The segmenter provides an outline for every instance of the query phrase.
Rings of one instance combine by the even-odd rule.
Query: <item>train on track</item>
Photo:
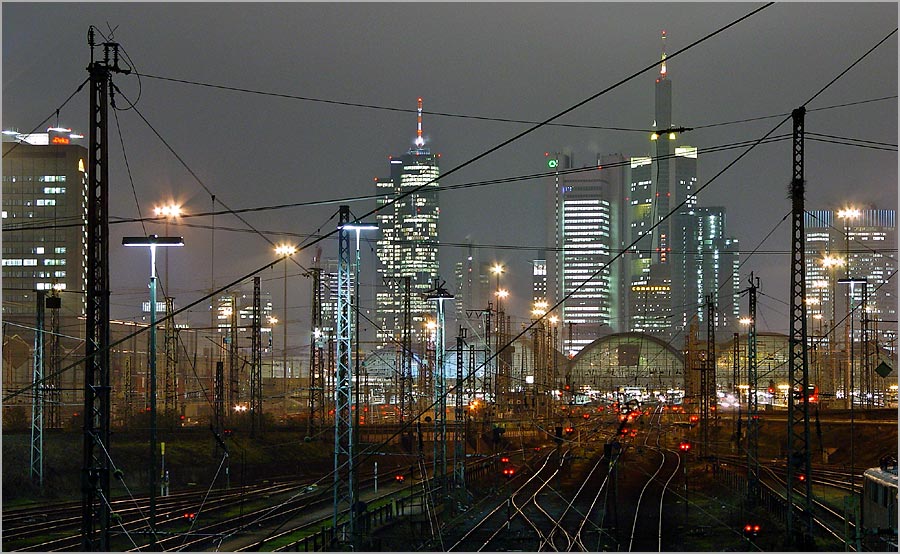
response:
[[[896,456],[883,458],[879,466],[867,469],[863,472],[862,511],[862,520],[865,535],[877,535],[891,541],[897,546],[898,522],[898,469]]]

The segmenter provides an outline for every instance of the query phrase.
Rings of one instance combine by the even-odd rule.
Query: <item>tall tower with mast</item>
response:
[[[376,179],[377,203],[385,208],[377,215],[381,236],[377,242],[378,270],[381,281],[377,295],[377,347],[395,350],[403,339],[404,304],[408,302],[411,315],[411,344],[416,345],[424,329],[425,315],[433,310],[424,299],[424,293],[430,289],[439,274],[438,257],[438,225],[440,212],[438,200],[439,154],[432,153],[423,134],[423,101],[421,97],[417,99],[416,135],[412,145],[404,155],[390,158],[390,178]],[[400,198],[406,192],[427,185],[413,194]],[[410,287],[407,293],[403,277],[410,277]]]

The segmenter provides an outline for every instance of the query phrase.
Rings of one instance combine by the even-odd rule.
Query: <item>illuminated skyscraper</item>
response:
[[[674,216],[691,212],[696,207],[697,165],[698,148],[677,144],[678,134],[672,120],[672,83],[668,77],[665,48],[666,32],[662,32],[663,47],[659,72],[654,85],[653,131],[650,136],[652,156],[631,157],[630,164],[631,174],[628,201],[628,244],[637,241],[628,254],[630,289],[628,314],[630,330],[652,333],[664,338],[674,338],[684,331],[683,323],[695,312],[697,306],[689,305],[690,286],[708,278],[690,274],[684,247],[696,242],[696,238],[685,234],[697,232],[696,227]],[[676,214],[668,215],[683,202]]]
[[[808,210],[805,215],[806,262],[805,266],[808,304],[807,311],[812,321],[810,335],[823,335],[846,316],[848,288],[842,289],[837,280],[845,277],[864,278],[868,281],[868,316],[881,346],[896,348],[896,323],[876,323],[897,321],[897,291],[896,278],[890,279],[897,269],[897,230],[895,210],[869,207],[848,218],[838,217],[838,210]],[[862,303],[863,285],[853,286],[853,305],[858,307]],[[849,267],[846,263],[849,237]],[[844,339],[839,335],[835,340],[839,343]]]
[[[87,171],[88,149],[75,143],[83,138],[69,129],[51,128],[47,132],[27,135],[3,131],[3,172],[2,201],[3,239],[2,268],[3,295],[2,310],[4,314],[35,314],[35,290],[49,290],[55,288],[74,292],[61,295],[62,315],[79,316],[85,314],[85,296],[80,292],[86,290],[87,212]]]
[[[376,180],[377,203],[379,207],[385,206],[377,215],[381,238],[377,241],[378,272],[382,280],[376,299],[379,349],[396,344],[401,340],[405,294],[403,278],[408,276],[412,279],[409,300],[412,321],[413,345],[421,332],[426,314],[434,310],[424,298],[424,293],[433,287],[435,278],[439,276],[438,253],[438,224],[440,211],[438,203],[439,154],[432,154],[422,135],[422,98],[418,102],[417,135],[413,145],[406,154],[390,159],[390,178]],[[426,187],[407,196],[399,197],[427,183]]]
[[[723,331],[736,331],[740,315],[739,294],[741,286],[739,271],[739,252],[737,239],[726,236],[726,212],[724,207],[695,207],[688,211],[678,213],[674,219],[679,228],[680,243],[676,246],[677,256],[673,256],[673,261],[678,263],[673,272],[675,285],[672,291],[674,314],[676,331],[672,336],[678,336],[678,331],[688,329],[692,318],[696,316],[699,324],[704,326],[707,319],[705,305],[707,294],[715,298],[716,314],[715,327]]]
[[[597,338],[602,327],[607,325],[614,330],[623,330],[627,321],[620,310],[625,306],[618,300],[626,290],[621,258],[613,263],[612,258],[621,249],[624,229],[622,209],[628,163],[621,154],[598,156],[597,163],[581,169],[573,168],[570,154],[547,154],[549,168],[556,168],[553,192],[549,202],[554,214],[554,225],[548,229],[548,242],[554,246],[554,255],[547,258],[547,299],[551,306],[565,298],[558,314],[565,328],[573,330],[574,337],[566,344],[576,352]]]

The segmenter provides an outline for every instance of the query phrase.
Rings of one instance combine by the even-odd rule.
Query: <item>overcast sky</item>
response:
[[[403,154],[415,139],[415,98],[424,97],[424,134],[432,151],[440,153],[443,173],[528,128],[525,124],[431,115],[427,111],[540,122],[659,60],[661,30],[667,30],[669,55],[752,11],[763,3],[307,3],[2,3],[2,126],[28,132],[54,111],[87,78],[89,25],[120,42],[126,62],[146,77],[115,75],[114,82],[205,186],[231,209],[260,208],[316,201],[334,202],[244,213],[242,217],[271,240],[300,242],[308,233],[334,230],[339,200],[373,194],[373,178],[389,175],[388,156]],[[676,125],[692,127],[791,113],[897,27],[897,3],[778,3],[669,61]],[[483,244],[482,259],[506,264],[514,316],[527,317],[530,298],[530,261],[545,244],[545,179],[442,192],[440,242]],[[190,214],[211,210],[211,196],[132,109],[110,116],[110,219],[148,217],[154,205],[174,197]],[[897,145],[897,38],[895,34],[807,106],[806,131]],[[754,250],[790,210],[791,143],[784,141],[758,147],[713,182],[698,198],[701,206],[726,206],[728,233],[739,239],[743,252]],[[897,207],[897,152],[807,141],[806,149],[807,209],[838,207],[850,203]],[[544,127],[440,181],[442,186],[543,171],[545,151],[572,150],[576,166],[594,164],[598,153],[650,154],[647,132]],[[743,264],[741,282],[753,270],[761,279],[761,329],[788,331],[790,226],[788,220]],[[656,70],[650,70],[562,118],[561,123],[649,130],[652,123],[652,89]],[[180,307],[201,297],[210,285],[210,217],[184,219],[201,227],[173,226],[168,232],[185,236],[186,248],[170,253],[170,290]],[[274,257],[271,245],[232,215],[216,216],[214,277],[218,286],[252,272]],[[146,295],[147,254],[121,248],[121,236],[144,234],[138,222],[110,226],[112,316],[134,320]],[[700,148],[699,177],[703,185],[743,150],[702,155],[706,148],[760,138],[782,119],[770,118],[685,132],[681,141]],[[307,335],[309,281],[292,265],[288,292],[292,343]],[[58,124],[88,133],[87,87],[60,111]],[[243,93],[160,80],[150,75],[314,99],[392,108],[387,110]],[[263,272],[263,288],[271,290],[279,319],[282,315],[282,265]],[[453,264],[465,254],[461,248],[441,248],[442,277],[452,286]],[[363,303],[377,279],[372,251],[363,252]],[[356,216],[375,208],[373,200],[348,202]],[[325,257],[336,257],[336,241],[321,242]],[[840,108],[816,109],[886,97],[893,98]],[[162,224],[147,223],[146,233],[165,233]],[[124,166],[120,128],[134,188]],[[296,259],[309,267],[311,251],[304,251]],[[205,307],[198,307],[196,321],[206,321]],[[776,134],[791,133],[788,122]],[[493,244],[520,248],[495,250]]]

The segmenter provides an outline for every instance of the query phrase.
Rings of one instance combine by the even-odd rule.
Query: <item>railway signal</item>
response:
[[[395,476],[395,480],[400,483],[402,483],[405,479],[404,475],[400,474],[396,474]]]
[[[509,463],[510,459],[509,458],[504,456],[504,457],[501,458],[501,463]]]
[[[183,514],[183,518],[187,520],[192,522],[195,520],[196,516],[196,512],[186,512]]]
[[[504,476],[508,479],[509,479],[514,475],[515,471],[513,468],[504,468],[503,471]]]
[[[760,525],[756,524],[751,524],[749,523],[744,526],[743,531],[744,536],[748,538],[758,536],[760,529]]]
[[[690,443],[686,441],[682,441],[679,445],[679,449],[686,453],[690,451],[691,445]]]

